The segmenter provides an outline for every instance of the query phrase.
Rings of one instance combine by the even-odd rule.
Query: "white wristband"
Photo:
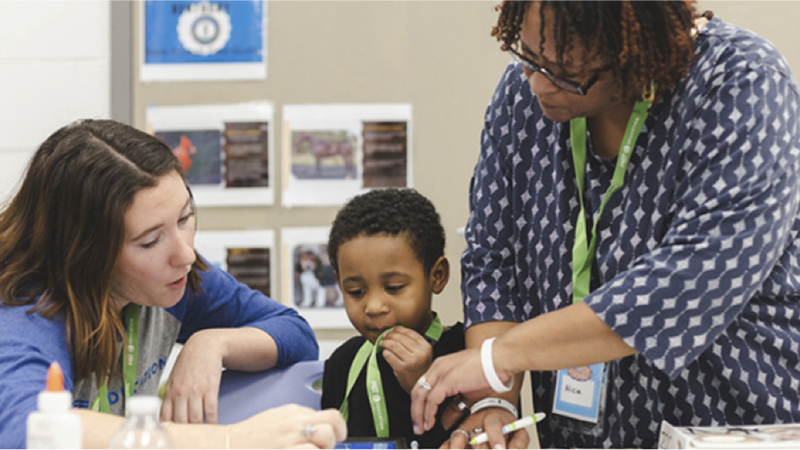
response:
[[[471,414],[487,408],[494,407],[499,407],[503,408],[507,410],[516,417],[519,417],[517,408],[513,404],[506,400],[501,398],[492,397],[488,397],[474,404],[470,409]]]
[[[492,345],[495,339],[494,337],[489,339],[484,340],[481,349],[481,363],[484,375],[489,384],[494,391],[498,393],[502,393],[510,391],[513,386],[514,376],[510,377],[508,381],[504,384],[499,378],[494,368],[492,356]]]

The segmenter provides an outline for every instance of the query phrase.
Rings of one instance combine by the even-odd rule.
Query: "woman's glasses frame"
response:
[[[540,73],[545,76],[548,80],[561,89],[573,94],[583,96],[587,95],[588,90],[598,79],[601,72],[610,69],[610,64],[597,70],[588,80],[583,83],[578,83],[574,81],[561,78],[554,74],[549,70],[537,64],[513,49],[509,49],[508,52],[512,57],[524,67],[531,71]]]

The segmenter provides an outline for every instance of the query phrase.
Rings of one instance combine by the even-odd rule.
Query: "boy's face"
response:
[[[427,277],[422,264],[407,241],[405,232],[395,236],[384,234],[368,236],[361,235],[342,244],[338,252],[338,269],[337,278],[344,297],[345,308],[351,322],[359,332],[373,344],[382,332],[396,325],[401,325],[423,334],[432,320],[431,305],[433,293],[440,293],[446,284],[449,276],[449,265],[445,257],[440,257]]]

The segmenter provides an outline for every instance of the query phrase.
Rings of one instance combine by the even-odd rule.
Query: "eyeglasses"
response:
[[[581,84],[574,81],[563,79],[554,74],[549,70],[539,65],[512,49],[508,49],[508,53],[524,67],[531,71],[540,73],[545,76],[548,80],[561,89],[576,95],[585,96],[588,90],[598,79],[600,73],[611,68],[610,64],[599,69],[585,82]]]

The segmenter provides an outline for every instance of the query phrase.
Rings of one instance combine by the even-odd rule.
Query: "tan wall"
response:
[[[800,74],[800,30],[798,23],[800,16],[800,1],[777,1],[771,0],[739,1],[703,0],[698,2],[698,11],[711,10],[721,19],[752,31],[764,37],[776,46],[789,63],[796,77]]]
[[[146,106],[234,103],[262,99],[276,102],[276,125],[281,123],[281,107],[285,104],[312,103],[409,103],[413,105],[414,187],[433,201],[442,217],[447,236],[447,255],[452,265],[451,281],[443,293],[433,300],[446,325],[461,320],[459,258],[465,242],[455,231],[464,225],[468,214],[467,197],[468,182],[477,157],[484,110],[508,60],[490,35],[495,15],[491,1],[451,2],[306,2],[270,1],[268,5],[268,73],[266,81],[236,82],[135,83],[134,88],[134,125],[143,129]],[[330,226],[338,207],[283,209],[278,191],[275,207],[203,208],[199,211],[199,230],[217,230],[306,226]],[[349,331],[317,331],[320,339],[344,338],[354,334]],[[281,167],[281,152],[276,150],[276,167]],[[281,170],[276,170],[276,186],[281,186]],[[283,292],[280,279],[272,292]],[[278,150],[281,137],[278,133],[275,143]]]
[[[467,195],[469,179],[479,151],[479,138],[484,110],[508,60],[489,33],[496,17],[493,1],[404,2],[312,1],[304,2],[272,1],[268,3],[268,78],[261,82],[202,82],[133,84],[134,125],[143,129],[146,106],[237,103],[255,100],[269,100],[276,103],[276,124],[281,124],[281,107],[285,104],[308,103],[409,103],[413,105],[414,187],[432,200],[440,212],[447,234],[447,256],[451,261],[452,275],[449,287],[433,303],[446,324],[461,320],[459,257],[465,243],[455,230],[464,225],[468,214]],[[780,48],[796,71],[800,71],[800,53],[796,20],[800,15],[800,2],[747,1],[735,2],[702,1],[699,9],[713,9],[720,17],[764,35]],[[279,190],[275,207],[202,208],[199,213],[200,230],[277,229],[298,226],[329,226],[338,208],[282,208]],[[339,339],[353,335],[353,331],[318,331],[319,339]],[[281,170],[276,170],[276,186],[281,186]],[[276,152],[276,167],[282,166],[280,151]],[[280,279],[273,292],[283,292]],[[280,134],[274,140],[278,149]],[[138,16],[134,28],[138,34]]]

